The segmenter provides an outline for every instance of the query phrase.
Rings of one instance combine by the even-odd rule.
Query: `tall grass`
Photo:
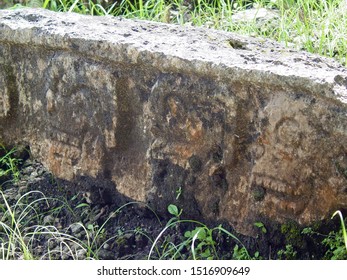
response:
[[[342,213],[340,212],[342,211],[337,211],[333,214],[332,218],[333,218],[337,215],[339,216],[341,224],[341,229],[342,233],[345,246],[346,250],[347,253],[347,234],[345,224]]]
[[[107,231],[107,224],[114,218],[121,213],[122,209],[138,202],[133,202],[125,204],[109,214],[105,220],[101,225],[91,224],[86,225],[81,222],[73,223],[65,228],[57,228],[54,223],[46,224],[42,218],[48,214],[55,214],[57,217],[63,209],[71,211],[74,210],[63,201],[55,198],[48,198],[42,192],[36,191],[32,191],[28,192],[23,195],[11,205],[4,193],[0,190],[0,260],[21,259],[29,260],[36,259],[100,259],[99,254],[104,245],[119,238],[121,239],[124,233],[109,235]],[[78,235],[70,233],[73,226],[78,226],[81,230]],[[149,241],[153,243],[153,239],[145,233],[137,230],[137,234],[143,234]],[[42,247],[41,254],[37,251],[37,247]],[[75,207],[76,210],[81,205],[86,208],[85,204],[80,204]],[[159,225],[161,221],[157,217]]]
[[[18,167],[22,160],[17,158],[13,155],[16,153],[16,149],[14,148],[10,150],[7,150],[4,146],[0,144],[0,153],[4,154],[0,157],[0,179],[6,178],[9,177],[13,177],[10,179],[17,180],[18,180],[19,172],[19,171]]]
[[[13,206],[10,205],[3,192],[1,190],[0,193],[4,206],[0,205],[3,212],[1,216],[0,225],[0,240],[1,244],[0,249],[0,259],[11,259],[22,258],[27,260],[34,258],[25,240],[27,236],[23,229],[32,221],[32,215],[38,218],[38,213],[33,205],[46,198],[36,200],[28,204],[23,204],[22,201],[28,196],[36,192],[30,192],[24,195],[19,199],[15,203]]]

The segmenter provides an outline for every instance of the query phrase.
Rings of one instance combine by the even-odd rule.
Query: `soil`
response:
[[[192,259],[192,254],[190,248],[191,243],[183,245],[179,253],[175,254],[170,249],[174,248],[173,243],[177,248],[187,240],[187,235],[198,226],[196,222],[179,222],[171,226],[160,236],[153,252],[149,256],[153,243],[168,224],[178,220],[172,216],[160,217],[146,205],[133,201],[117,193],[112,183],[85,177],[78,178],[76,184],[55,178],[39,163],[27,157],[20,169],[20,174],[15,181],[10,178],[0,178],[0,188],[20,223],[20,227],[26,243],[35,259],[132,259]],[[289,223],[285,225],[273,225],[259,228],[259,235],[255,237],[242,236],[236,232],[225,222],[222,227],[238,238],[247,249],[252,259],[276,259],[280,258],[311,259],[323,259],[326,248],[321,243],[322,239],[318,236],[302,235],[301,230],[297,225]],[[195,257],[202,259],[247,259],[241,244],[229,235],[217,229],[210,234],[208,230],[220,225],[206,221],[205,235],[196,241],[200,246]],[[328,233],[328,229],[338,229],[338,224],[329,221],[316,227],[317,232]],[[6,210],[4,199],[0,197],[0,221],[9,224],[9,219]],[[293,245],[294,253],[277,254],[281,249],[285,249],[289,243]],[[0,240],[6,244],[6,234],[0,225]],[[9,258],[24,258],[23,253],[19,250]],[[33,229],[43,234],[30,235]],[[51,234],[44,233],[49,229]],[[81,247],[82,242],[87,245]],[[69,239],[65,236],[74,236]]]

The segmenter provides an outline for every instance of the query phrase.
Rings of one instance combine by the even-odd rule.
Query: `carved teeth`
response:
[[[255,183],[258,185],[263,185],[263,181],[262,178],[257,176],[255,179]]]
[[[290,185],[287,183],[273,178],[268,176],[260,175],[255,175],[254,181],[256,185],[262,186],[263,187],[269,190],[271,190],[288,195],[293,196],[299,196],[304,194],[304,188],[302,187],[298,187]]]
[[[306,202],[304,201],[295,201],[297,202],[289,201],[285,201],[281,199],[274,197],[271,198],[272,205],[274,205],[277,211],[281,214],[286,216],[290,215],[289,216],[295,215],[294,216],[300,215],[304,210],[306,205]]]
[[[295,215],[295,216],[301,213],[305,207],[305,203],[303,202],[295,202],[297,203],[291,202],[282,202],[280,207],[283,212],[290,214]]]

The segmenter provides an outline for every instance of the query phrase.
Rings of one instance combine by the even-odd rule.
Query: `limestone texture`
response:
[[[201,220],[226,221],[242,234],[255,235],[254,222],[261,221],[285,222],[289,220],[305,225],[330,217],[333,211],[347,207],[347,70],[332,60],[314,55],[289,49],[275,42],[245,37],[221,31],[110,17],[92,17],[69,13],[56,13],[40,9],[0,10],[0,143],[7,145],[28,145],[34,158],[40,161],[57,177],[71,181],[77,181],[82,178],[111,182],[118,192],[134,200],[148,203],[159,213],[165,215],[169,204],[174,204],[183,210],[183,216]]]

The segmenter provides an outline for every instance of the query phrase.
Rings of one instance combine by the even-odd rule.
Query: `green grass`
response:
[[[79,222],[74,223],[65,229],[59,229],[54,223],[46,224],[42,218],[48,215],[58,216],[62,210],[74,211],[65,201],[60,201],[54,198],[48,198],[42,192],[34,191],[27,192],[23,195],[11,205],[1,190],[0,193],[0,223],[0,260],[19,259],[31,260],[34,259],[99,259],[99,250],[108,242],[119,237],[116,235],[106,238],[105,228],[108,222],[118,214],[121,209],[129,205],[129,203],[111,213],[104,223],[100,226],[93,224],[84,225],[83,223]],[[72,226],[79,226],[84,233],[82,238],[69,233]],[[42,239],[46,240],[46,251],[41,255],[35,254],[35,247],[42,245]],[[86,207],[84,204],[79,204],[74,208]],[[46,208],[41,204],[46,204]],[[59,203],[51,203],[59,201]]]
[[[225,257],[218,252],[218,248],[220,245],[218,240],[223,237],[229,241],[230,246],[230,254],[226,257],[239,260],[247,260],[259,258],[259,254],[257,251],[252,258],[247,249],[237,236],[227,230],[221,225],[212,228],[201,222],[194,220],[190,220],[180,219],[184,209],[179,210],[176,205],[170,204],[168,207],[168,211],[173,217],[168,221],[166,225],[161,231],[153,242],[148,255],[148,260],[152,259],[153,253],[156,253],[156,259],[173,260],[185,259],[200,260],[219,260]],[[193,228],[190,230],[186,230],[178,242],[171,241],[171,234],[166,235],[170,230],[174,230],[178,227],[185,224]]]
[[[22,259],[26,260],[41,259],[100,259],[99,253],[104,245],[114,241],[118,243],[123,243],[125,234],[131,232],[136,235],[144,235],[152,246],[148,253],[148,259],[219,259],[223,256],[218,256],[216,236],[225,235],[237,243],[233,250],[233,259],[252,259],[245,247],[237,237],[226,230],[221,226],[211,228],[200,222],[192,220],[180,220],[178,216],[172,218],[158,235],[154,238],[140,228],[118,233],[110,236],[107,227],[108,223],[118,215],[126,207],[132,206],[135,202],[125,204],[109,214],[107,218],[101,225],[93,224],[84,224],[80,222],[73,223],[65,229],[58,228],[53,222],[48,224],[42,219],[48,215],[58,216],[63,209],[71,211],[87,206],[82,202],[73,209],[61,200],[46,197],[41,191],[29,191],[16,200],[11,206],[4,193],[0,190],[0,260],[7,260]],[[195,225],[193,230],[187,230],[178,244],[170,240],[173,235],[164,236],[167,231],[183,223]],[[34,249],[44,244],[41,256]],[[72,235],[72,226],[80,229],[78,233]],[[161,222],[157,216],[159,225]]]
[[[7,178],[9,177],[14,180],[18,180],[19,172],[18,166],[20,165],[21,161],[21,160],[15,157],[16,149],[14,148],[10,149],[12,150],[7,150],[4,146],[0,144],[0,179]]]
[[[126,0],[118,1],[96,0],[30,0],[24,6],[41,7],[55,11],[72,12],[93,15],[102,15],[123,16],[129,18],[136,18],[176,24],[187,24],[235,32],[241,34],[272,39],[300,49],[334,58],[345,66],[347,62],[347,12],[347,5],[344,0],[256,0],[252,2],[239,0],[208,0],[196,0],[197,6],[186,5],[184,0],[165,1],[161,0],[142,0],[132,1]],[[250,7],[257,8],[266,8],[278,12],[279,18],[277,22],[260,24],[255,20],[248,22],[236,22],[231,19],[233,15]],[[13,6],[12,0],[5,0],[9,6]]]

